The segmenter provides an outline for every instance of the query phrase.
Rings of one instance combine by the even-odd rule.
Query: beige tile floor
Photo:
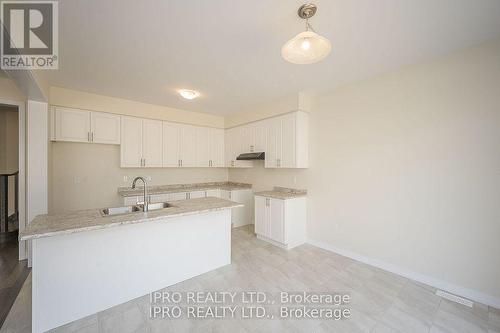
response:
[[[338,321],[302,319],[289,320],[267,319],[177,319],[173,320],[150,318],[149,313],[151,306],[148,295],[55,329],[54,332],[258,332],[468,332],[500,332],[500,311],[480,304],[470,308],[441,299],[434,294],[435,289],[390,273],[309,245],[304,245],[289,251],[283,250],[256,239],[251,225],[233,230],[232,264],[167,288],[166,291],[264,291],[272,293],[287,291],[347,292],[352,297],[349,306],[352,314],[350,318]],[[29,277],[1,332],[29,332],[31,279]]]

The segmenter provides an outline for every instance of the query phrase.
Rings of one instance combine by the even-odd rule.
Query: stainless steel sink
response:
[[[142,208],[138,206],[126,206],[124,207],[118,207],[106,208],[101,210],[101,214],[104,216],[108,216],[126,214],[142,211]]]
[[[101,210],[101,214],[104,216],[109,216],[126,214],[138,212],[142,212],[143,210],[143,204],[137,204],[139,205],[130,206],[118,207],[106,208]],[[166,202],[161,202],[163,203],[152,203],[148,204],[148,210],[151,211],[167,208],[171,207],[175,207],[170,204]]]

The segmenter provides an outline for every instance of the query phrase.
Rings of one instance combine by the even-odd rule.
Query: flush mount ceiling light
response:
[[[325,58],[331,52],[331,44],[329,40],[317,34],[309,23],[309,19],[316,13],[317,7],[313,4],[303,4],[298,11],[298,16],[306,21],[306,31],[300,33],[284,44],[281,50],[282,57],[289,62],[296,64],[309,64],[317,62]]]
[[[190,100],[197,98],[199,96],[199,92],[198,92],[194,90],[183,89],[179,90],[179,94],[184,98]]]

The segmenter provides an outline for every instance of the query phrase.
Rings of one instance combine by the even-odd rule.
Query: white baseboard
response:
[[[307,243],[323,249],[361,262],[396,274],[418,282],[423,283],[438,289],[443,290],[456,295],[470,299],[470,300],[494,307],[500,310],[500,299],[496,297],[483,293],[479,291],[467,288],[444,281],[430,276],[409,270],[380,260],[355,253],[351,251],[337,248],[325,242],[319,241],[312,239],[308,239]]]

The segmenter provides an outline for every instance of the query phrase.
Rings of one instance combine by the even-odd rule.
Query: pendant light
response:
[[[298,16],[306,21],[306,31],[300,33],[284,44],[281,50],[282,57],[289,62],[296,64],[309,64],[317,62],[325,58],[331,52],[331,44],[329,40],[317,34],[309,23],[309,19],[316,13],[317,7],[313,4],[303,4],[298,11]]]

